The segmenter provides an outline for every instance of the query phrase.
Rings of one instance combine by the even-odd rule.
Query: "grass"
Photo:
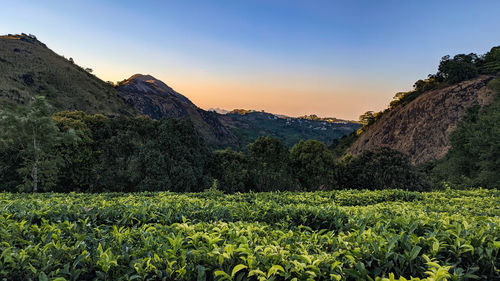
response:
[[[91,113],[101,113],[109,115],[129,115],[135,113],[134,109],[123,102],[114,88],[65,58],[53,52],[37,40],[24,36],[19,36],[22,40],[14,40],[4,37],[0,37],[0,72],[4,75],[0,81],[0,100],[23,104],[30,102],[31,97],[38,95],[46,96],[56,110],[72,110],[79,109]]]

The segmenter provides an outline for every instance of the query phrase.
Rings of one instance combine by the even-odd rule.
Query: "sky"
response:
[[[448,54],[471,53],[483,54],[492,47],[500,45],[500,0],[463,1],[459,0],[424,1],[396,0],[310,1],[276,0],[151,1],[105,0],[60,1],[42,0],[25,1],[0,0],[0,34],[32,33],[55,52],[75,61],[79,65],[93,69],[95,75],[105,81],[120,81],[137,73],[153,75],[190,99],[201,108],[251,109],[293,116],[310,114],[356,120],[363,112],[384,110],[397,92],[411,90],[413,83],[436,71],[441,57]]]

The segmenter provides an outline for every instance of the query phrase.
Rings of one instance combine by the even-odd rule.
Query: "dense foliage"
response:
[[[470,191],[451,191],[424,193],[396,190],[374,191],[338,191],[303,193],[280,192],[225,195],[215,192],[188,194],[163,193],[110,194],[0,194],[0,277],[11,280],[173,280],[406,280],[413,276],[412,280],[496,280],[500,279],[500,259],[498,191],[477,189]]]
[[[353,157],[349,155],[345,157],[340,179],[339,185],[346,188],[382,189],[387,188],[407,188],[411,190],[421,191],[430,189],[430,185],[424,174],[419,172],[409,161],[407,157],[402,153],[385,147],[376,150],[363,152],[359,157]]]
[[[296,181],[291,172],[290,161],[290,153],[287,147],[276,138],[264,137],[259,137],[256,141],[247,147],[248,168],[255,191],[289,190],[296,189],[297,185]]]
[[[336,166],[335,159],[333,153],[329,151],[325,144],[314,140],[309,140],[307,141],[301,141],[293,147],[290,153],[290,163],[293,174],[298,180],[301,186],[306,190],[331,189],[334,187]]]
[[[167,190],[176,191],[201,191],[210,185],[211,181],[208,164],[211,160],[211,154],[197,134],[189,121],[184,119],[167,119],[156,121],[146,117],[128,118],[108,118],[102,115],[89,115],[83,112],[59,112],[52,117],[45,115],[44,119],[40,119],[38,128],[51,128],[52,134],[47,134],[47,129],[41,132],[39,146],[39,173],[44,176],[40,182],[40,190],[51,191],[89,191],[93,192],[110,191]],[[4,133],[11,121],[10,115],[4,115],[4,125],[0,137],[5,142],[10,142],[0,148],[1,189],[11,191],[19,190],[32,191],[26,187],[32,180],[23,176],[26,169],[31,170],[33,159],[24,155],[26,151],[34,150],[30,141],[12,143],[10,135],[17,136],[23,127],[16,125],[8,135]],[[71,134],[74,138],[69,141],[59,141],[61,135]],[[31,108],[45,107],[35,103]],[[29,133],[26,138],[31,141]],[[26,116],[23,120],[31,118]]]
[[[323,143],[311,140],[298,142],[290,151],[278,138],[260,137],[241,152],[237,152],[230,149],[212,152],[198,135],[189,120],[168,118],[157,121],[144,116],[133,118],[122,117],[110,118],[100,114],[90,115],[80,111],[51,113],[50,108],[43,98],[37,98],[31,105],[14,110],[6,110],[0,114],[0,172],[1,190],[8,191],[104,192],[171,191],[194,192],[201,191],[215,184],[222,190],[229,193],[250,191],[327,190],[341,188],[337,183],[346,182],[344,178],[365,177],[375,172],[372,166],[350,172],[338,162]],[[418,185],[400,176],[386,186],[374,185],[369,188],[380,189],[407,186],[411,188]],[[404,166],[396,172],[404,174],[402,170],[414,168],[410,166]],[[365,183],[352,188],[368,188]],[[38,180],[34,180],[36,176],[33,171],[37,171]]]
[[[276,139],[265,137],[259,137],[256,142],[248,146],[246,152],[236,152],[230,149],[215,152],[215,166],[216,170],[213,175],[218,181],[218,188],[228,193],[249,191],[298,190],[308,191],[340,189],[344,188],[359,189],[369,189],[402,188],[418,191],[429,190],[431,186],[427,180],[426,175],[410,164],[407,156],[394,150],[387,148],[365,152],[358,156],[350,155],[336,161],[334,154],[322,143],[314,140],[302,141],[295,145],[290,152]]]
[[[450,139],[451,145],[451,149],[445,158],[435,163],[431,163],[429,168],[431,176],[435,182],[448,182],[456,186],[479,186],[491,188],[500,188],[500,125],[500,83],[500,79],[496,78],[490,82],[489,87],[496,92],[493,102],[489,105],[482,108],[475,106],[469,109],[468,114],[462,119],[457,128],[451,135]]]
[[[218,187],[222,190],[230,193],[234,192],[286,190],[295,190],[299,188],[298,182],[292,173],[290,162],[290,153],[287,147],[277,139],[268,137],[260,137],[253,143],[248,145],[244,152],[236,152],[230,149],[215,152],[214,175],[218,182]],[[332,165],[331,169],[335,168]]]
[[[229,148],[225,150],[217,151],[216,150],[214,159],[215,163],[214,168],[213,175],[217,180],[218,188],[226,192],[245,192],[251,190],[252,185],[252,180],[250,176],[248,161],[244,153],[235,151]]]

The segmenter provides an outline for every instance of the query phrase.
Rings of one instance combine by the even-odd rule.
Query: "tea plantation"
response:
[[[500,191],[477,189],[466,191],[452,190],[424,193],[395,190],[371,191],[337,191],[302,193],[293,192],[253,193],[226,195],[215,191],[187,194],[160,192],[155,193],[57,194],[0,194],[0,278],[7,280],[500,280]]]

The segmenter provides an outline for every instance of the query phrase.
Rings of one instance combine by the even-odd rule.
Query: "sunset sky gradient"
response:
[[[74,59],[78,65],[92,68],[97,76],[104,80],[119,81],[137,73],[150,74],[163,81],[202,108],[218,107],[226,109],[245,108],[295,116],[307,114],[354,119],[367,110],[377,111],[386,108],[396,92],[409,90],[415,81],[435,72],[440,59],[443,55],[472,52],[481,54],[500,43],[500,0],[464,1],[276,1],[270,0],[248,1],[66,1],[0,1],[0,33],[32,33],[57,53]]]

